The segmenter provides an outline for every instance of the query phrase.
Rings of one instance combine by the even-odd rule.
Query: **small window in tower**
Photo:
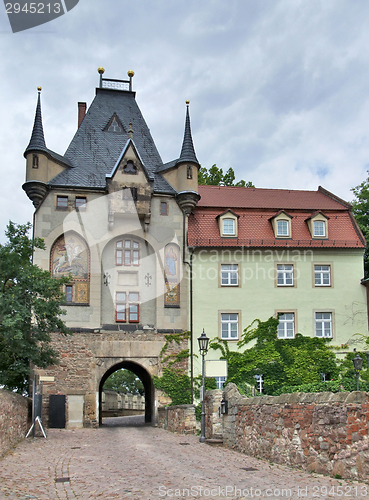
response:
[[[39,165],[39,159],[37,154],[33,154],[32,168],[38,169]]]
[[[80,211],[85,211],[86,209],[87,198],[85,197],[76,197],[75,200],[75,208],[79,210]]]
[[[167,202],[161,202],[160,209],[160,215],[164,215],[162,216],[168,215],[167,206]]]
[[[192,179],[193,177],[192,171],[192,167],[193,166],[189,165],[187,167],[187,179]]]
[[[68,208],[68,197],[66,196],[57,196],[56,204],[56,208],[60,210],[67,210]]]

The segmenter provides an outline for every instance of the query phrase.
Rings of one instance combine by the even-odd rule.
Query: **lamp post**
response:
[[[357,387],[357,391],[359,391],[359,374],[362,368],[363,359],[358,355],[360,354],[356,354],[355,358],[351,361],[353,361],[354,369],[356,373]]]
[[[201,435],[199,441],[201,442],[205,442],[205,356],[208,349],[209,339],[203,330],[202,334],[198,339],[199,351],[202,357],[202,401],[201,424]]]

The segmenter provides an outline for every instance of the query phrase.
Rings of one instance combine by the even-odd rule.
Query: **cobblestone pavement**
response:
[[[187,436],[175,434],[145,425],[131,426],[134,422],[143,423],[132,416],[123,427],[117,427],[118,420],[112,419],[99,429],[62,430],[48,429],[48,438],[27,438],[0,460],[0,499],[35,499],[39,500],[86,499],[153,500],[162,498],[201,499],[231,499],[268,498],[273,500],[315,498],[369,498],[369,487],[363,483],[345,481],[303,472],[246,456],[231,450],[200,443],[197,436]]]

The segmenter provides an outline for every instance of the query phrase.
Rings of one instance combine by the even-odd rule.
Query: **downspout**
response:
[[[190,373],[191,395],[191,404],[193,404],[194,398],[194,384],[193,361],[193,256],[195,249],[193,246],[190,256],[190,262],[186,262],[186,248],[187,244],[186,229],[186,215],[184,211],[183,213],[183,263],[189,265],[190,294],[189,312],[190,316]]]

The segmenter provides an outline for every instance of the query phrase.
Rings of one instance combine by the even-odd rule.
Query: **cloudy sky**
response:
[[[21,188],[25,174],[24,151],[30,139],[37,97],[37,86],[42,86],[42,112],[47,147],[63,155],[77,127],[77,101],[91,103],[99,80],[97,67],[104,66],[106,78],[126,79],[129,68],[135,71],[133,82],[137,100],[164,162],[179,157],[183,135],[186,99],[190,100],[191,123],[197,157],[202,165],[208,167],[215,163],[224,170],[233,167],[237,179],[251,180],[256,186],[316,190],[319,184],[348,201],[353,199],[351,188],[366,179],[369,160],[369,2],[361,0],[81,0],[74,9],[54,21],[29,30],[13,34],[4,8],[0,6],[0,36],[2,69],[0,103],[2,114],[0,125],[1,162],[0,241],[9,218],[21,224],[32,219],[32,205]]]

